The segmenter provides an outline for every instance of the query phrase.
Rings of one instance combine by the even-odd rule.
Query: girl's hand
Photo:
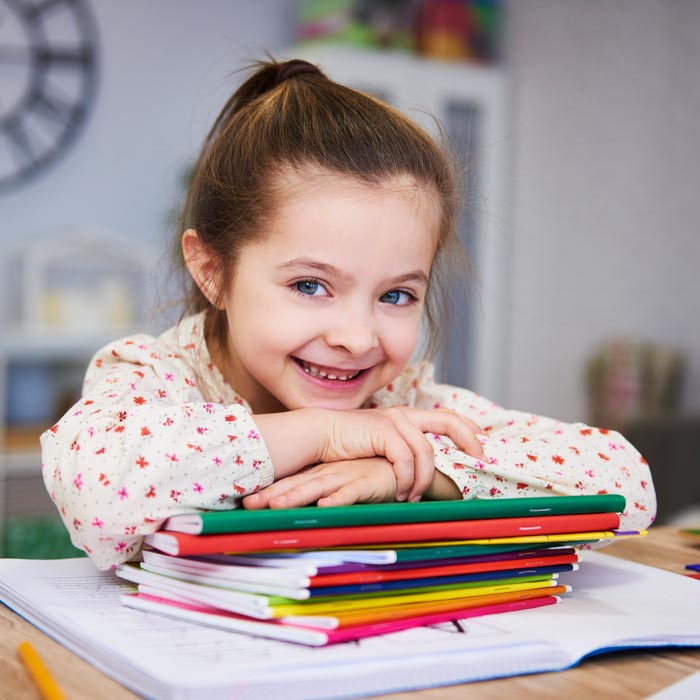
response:
[[[396,500],[406,500],[417,501],[433,482],[435,466],[433,445],[425,437],[425,433],[433,433],[448,437],[463,452],[478,459],[484,458],[483,448],[477,436],[483,431],[477,424],[458,413],[445,409],[424,410],[398,406],[385,409],[361,409],[353,411],[328,411],[329,428],[324,431],[326,438],[319,461],[326,463],[352,458],[382,456],[391,463],[396,479]]]
[[[283,478],[258,492],[243,498],[243,506],[248,509],[301,507],[306,505],[331,506],[394,501],[396,493],[396,479],[391,463],[380,457],[321,464],[308,468],[294,475]]]
[[[426,410],[397,406],[384,409],[362,409],[342,411],[310,408],[272,414],[257,414],[255,419],[269,451],[278,481],[314,464],[325,464],[383,456],[391,464],[396,480],[396,500],[418,500],[432,483],[434,471],[434,450],[425,433],[433,433],[448,437],[462,452],[481,460],[484,455],[478,435],[483,431],[477,424],[458,413],[445,409]]]

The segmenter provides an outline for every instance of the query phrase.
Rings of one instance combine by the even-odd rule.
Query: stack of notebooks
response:
[[[517,611],[555,604],[572,588],[558,583],[559,573],[577,571],[580,545],[645,533],[619,531],[619,514],[626,507],[623,496],[609,495],[357,505],[331,508],[310,507],[279,510],[206,512],[169,518],[160,531],[146,537],[142,563],[120,565],[118,575],[139,585],[137,592],[121,598],[126,606],[211,626],[313,646],[323,646],[411,628],[477,616]]]

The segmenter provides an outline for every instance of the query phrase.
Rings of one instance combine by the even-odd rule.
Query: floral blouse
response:
[[[203,337],[203,315],[189,317],[159,337],[137,335],[112,342],[97,353],[88,367],[82,399],[41,437],[44,482],[76,546],[86,551],[98,567],[105,570],[133,557],[139,551],[143,536],[156,531],[167,517],[200,509],[231,509],[245,496],[273,482],[273,465],[248,403],[228,384],[210,358]],[[456,483],[466,498],[622,493],[628,501],[620,523],[624,529],[644,529],[654,520],[655,494],[648,465],[632,445],[615,432],[505,409],[468,390],[434,383],[432,364],[421,363],[407,367],[395,381],[372,396],[369,407],[404,405],[422,408],[451,407],[483,427],[485,458],[480,460],[464,454],[446,437],[427,435],[435,449],[436,467]]]

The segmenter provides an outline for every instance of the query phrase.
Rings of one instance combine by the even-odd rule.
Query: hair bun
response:
[[[323,77],[322,71],[315,65],[307,61],[299,59],[293,59],[280,64],[275,79],[275,85],[279,85],[286,80],[296,75],[304,73],[314,74]]]

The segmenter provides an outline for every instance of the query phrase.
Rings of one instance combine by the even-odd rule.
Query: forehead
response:
[[[384,232],[383,241],[401,247],[420,244],[421,249],[426,244],[433,254],[438,238],[441,215],[439,197],[433,187],[417,182],[412,176],[400,175],[377,182],[369,182],[353,177],[316,168],[306,168],[299,170],[288,169],[276,176],[265,238],[275,237],[275,245],[284,245],[284,238],[291,238],[290,234],[304,229],[310,238],[315,231],[318,235],[317,243],[338,245],[354,241],[358,244],[367,234]]]

